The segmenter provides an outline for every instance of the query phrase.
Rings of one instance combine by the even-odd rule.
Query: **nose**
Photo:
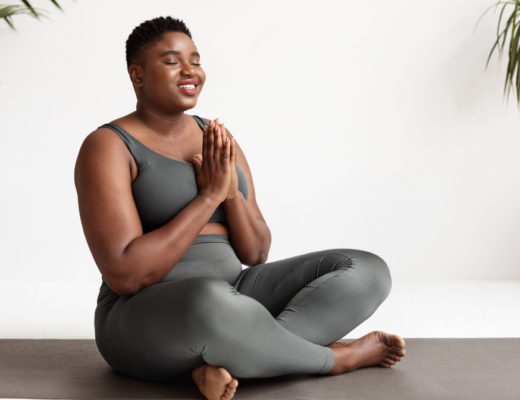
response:
[[[182,67],[181,74],[184,76],[188,76],[192,77],[196,75],[194,66],[187,62],[184,63],[182,63]]]

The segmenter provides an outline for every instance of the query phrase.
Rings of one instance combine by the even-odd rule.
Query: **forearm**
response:
[[[265,263],[267,259],[271,243],[271,234],[267,224],[263,221],[256,218],[252,210],[248,205],[246,200],[240,191],[239,194],[235,199],[228,199],[223,202],[229,231],[230,242],[241,263],[248,266],[252,266]]]
[[[124,279],[126,290],[129,295],[133,294],[145,287],[157,282],[165,276],[183,257],[215,211],[219,203],[207,196],[198,195],[194,200],[166,224],[133,240],[122,253],[119,260],[128,272]]]

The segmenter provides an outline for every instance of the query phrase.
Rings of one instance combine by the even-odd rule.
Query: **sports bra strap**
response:
[[[209,125],[203,119],[196,115],[191,115],[197,122],[201,129],[203,130],[204,128],[204,126]]]

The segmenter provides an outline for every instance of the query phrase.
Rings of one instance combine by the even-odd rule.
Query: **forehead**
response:
[[[179,51],[188,55],[192,52],[197,51],[197,49],[191,38],[184,33],[180,32],[166,32],[162,40],[157,43],[150,51],[158,55],[159,55],[166,51],[171,50]]]

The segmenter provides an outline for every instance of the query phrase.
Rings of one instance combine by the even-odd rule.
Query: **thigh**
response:
[[[374,257],[379,258],[371,253],[359,250],[338,248],[312,252],[272,262],[258,265],[244,269],[233,285],[241,293],[254,298],[267,308],[274,317],[278,316],[293,297],[311,282],[320,277],[333,271],[355,268],[370,264]]]
[[[238,295],[234,287],[223,280],[210,277],[194,277],[176,281],[154,284],[142,289],[131,297],[121,296],[109,309],[100,305],[96,309],[96,343],[101,354],[108,364],[121,373],[140,379],[159,381],[188,378],[193,369],[205,363],[203,359],[204,347],[208,340],[206,327],[212,316],[212,304],[225,301],[228,296]]]
[[[236,377],[266,377],[294,373],[326,373],[333,367],[334,355],[331,350],[307,341],[286,329],[274,319],[267,309],[251,297],[241,294],[225,280],[208,277],[195,277],[172,282],[160,283],[146,287],[131,297],[121,297],[110,307],[101,300],[96,311],[96,342],[103,357],[115,370],[135,378],[156,381],[189,378],[192,370],[205,363],[223,367]]]

